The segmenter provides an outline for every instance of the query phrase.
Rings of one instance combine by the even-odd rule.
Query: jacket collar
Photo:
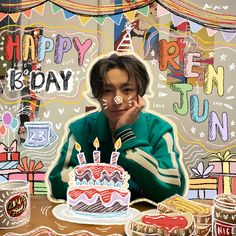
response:
[[[98,112],[98,113],[95,120],[94,119],[95,124],[93,125],[93,129],[89,135],[88,140],[89,143],[93,143],[95,138],[97,137],[100,143],[101,142],[107,142],[112,138],[110,129],[109,124],[109,122],[107,118],[103,112]]]
[[[94,119],[95,125],[94,123],[93,129],[89,135],[88,140],[89,143],[93,143],[96,137],[98,138],[99,142],[104,142],[102,143],[110,142],[111,138],[112,140],[112,135],[110,130],[109,123],[108,119],[102,111],[97,113],[96,119]],[[148,138],[145,136],[147,136],[146,132],[143,132],[143,130],[147,130],[148,129],[147,125],[147,121],[143,112],[142,111],[139,115],[139,117],[136,122],[132,125],[133,130],[134,130],[137,137],[142,138]]]

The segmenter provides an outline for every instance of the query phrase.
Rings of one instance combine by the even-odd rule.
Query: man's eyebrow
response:
[[[124,84],[120,87],[132,86],[132,84],[128,82]]]
[[[106,83],[105,82],[104,87],[113,87],[113,85],[111,84]]]

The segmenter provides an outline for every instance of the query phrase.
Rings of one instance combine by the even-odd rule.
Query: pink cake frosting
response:
[[[104,185],[122,187],[123,183],[124,185],[126,171],[125,173],[125,171],[121,166],[103,163],[98,163],[94,164],[87,164],[76,166],[74,170],[76,185]]]
[[[68,193],[67,192],[68,197],[67,201],[69,206],[69,209],[76,213],[82,214],[99,215],[107,216],[108,215],[112,216],[116,216],[120,214],[126,214],[127,212],[130,199],[130,190],[115,187],[101,186],[93,186],[83,185],[81,186],[76,186],[69,188]]]

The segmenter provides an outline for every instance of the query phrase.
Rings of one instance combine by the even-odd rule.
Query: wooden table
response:
[[[48,227],[52,229],[57,232],[49,234],[50,233],[39,234],[39,232],[34,234],[27,234],[30,235],[47,236],[64,235],[68,235],[73,232],[80,230],[84,230],[100,235],[107,235],[116,234],[125,235],[124,225],[95,225],[79,224],[67,222],[56,219],[52,213],[52,210],[57,204],[49,201],[46,196],[31,196],[31,214],[30,221],[26,224],[20,227],[12,229],[4,230],[0,230],[0,235],[18,235],[15,233],[21,234],[25,236],[27,235],[26,233],[33,230],[38,227],[43,226]],[[141,211],[143,211],[156,208],[152,205],[146,202],[141,203],[137,203],[132,206],[136,208]],[[11,231],[15,234],[10,234]],[[72,236],[77,235],[75,234],[71,234]]]

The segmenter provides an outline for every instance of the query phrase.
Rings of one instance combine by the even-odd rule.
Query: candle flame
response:
[[[93,145],[96,149],[97,148],[100,146],[98,138],[96,137],[93,143]]]
[[[115,143],[115,145],[114,145],[116,150],[118,150],[121,146],[121,142],[122,144],[121,139],[120,137]]]
[[[81,151],[81,147],[79,143],[75,142],[75,148],[79,153]]]

